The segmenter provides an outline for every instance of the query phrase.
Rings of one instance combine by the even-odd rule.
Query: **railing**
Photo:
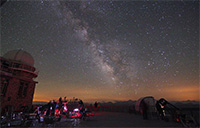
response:
[[[15,68],[5,65],[1,64],[0,67],[0,71],[4,71],[8,73],[11,73],[16,76],[21,76],[21,73],[17,73],[16,75],[15,71],[21,71],[19,72],[23,71],[21,72],[27,72],[35,76],[34,77],[35,79],[38,75],[38,72],[40,71],[35,72],[28,70],[19,68]],[[27,76],[22,76],[25,77]],[[31,77],[26,77],[29,78]]]
[[[1,67],[0,70],[3,71],[11,73],[11,68],[10,70],[9,66],[3,65],[0,66]]]
[[[35,67],[34,67],[24,64],[14,62],[10,62],[5,59],[1,57],[0,58],[0,62],[1,60],[0,65],[0,70],[3,71],[10,73],[14,73],[14,70],[22,71],[31,73],[32,75],[33,73],[36,78],[37,76],[39,71],[36,71]]]
[[[28,70],[32,72],[36,71],[35,70],[35,68],[31,66],[23,64],[12,62],[11,65],[12,68],[16,68]]]

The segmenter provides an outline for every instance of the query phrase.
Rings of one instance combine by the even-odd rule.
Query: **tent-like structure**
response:
[[[135,105],[135,109],[136,113],[138,113],[142,114],[143,112],[142,107],[143,101],[147,106],[147,112],[150,114],[156,113],[156,106],[155,108],[156,100],[153,98],[155,97],[149,96],[145,97],[143,97],[137,100],[136,104]]]

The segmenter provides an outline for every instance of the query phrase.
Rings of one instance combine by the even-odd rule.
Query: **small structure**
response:
[[[135,105],[135,109],[136,113],[144,114],[143,113],[143,109],[141,108],[144,106],[142,106],[144,102],[147,106],[147,110],[148,116],[149,114],[152,118],[157,112],[156,107],[155,108],[156,100],[153,98],[155,97],[149,96],[145,97],[141,97],[140,99],[138,99]]]
[[[2,57],[0,57],[0,68],[1,88],[1,114],[5,114],[5,112],[12,112],[20,109],[23,107],[31,107],[35,88],[35,85],[38,83],[34,80],[38,75],[34,66],[34,60],[32,56],[28,53],[26,51],[20,50],[14,50],[8,52]]]

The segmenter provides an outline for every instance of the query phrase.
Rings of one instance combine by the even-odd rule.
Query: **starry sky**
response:
[[[35,62],[35,66],[39,72],[38,78],[35,79],[38,83],[35,90],[34,101],[47,101],[61,97],[66,97],[68,98],[77,97],[87,102],[102,101],[129,100],[136,100],[141,97],[146,96],[153,96],[158,99],[163,97],[168,100],[175,100],[179,101],[186,100],[199,100],[199,4],[197,0],[190,1],[162,1],[158,2],[152,1],[96,1],[92,0],[76,1],[44,1],[9,1],[1,7],[1,57],[10,50],[21,49],[30,53],[34,58]]]

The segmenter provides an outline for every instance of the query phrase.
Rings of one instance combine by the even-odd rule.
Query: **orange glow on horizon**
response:
[[[63,99],[66,95],[67,99],[71,99],[74,97],[79,98],[86,102],[92,103],[96,101],[100,102],[119,101],[137,100],[141,97],[150,96],[152,96],[157,100],[161,98],[165,98],[166,100],[173,101],[182,101],[191,100],[200,101],[199,96],[199,87],[197,86],[181,86],[181,87],[177,85],[178,86],[164,87],[163,87],[161,91],[158,91],[158,89],[153,89],[149,88],[141,87],[141,89],[137,94],[133,93],[135,92],[131,93],[133,91],[129,89],[120,88],[122,93],[120,95],[116,93],[112,93],[113,88],[112,86],[108,87],[104,87],[96,89],[92,88],[86,88],[88,89],[78,87],[68,88],[62,89],[64,88],[57,88],[56,91],[53,89],[49,90],[43,89],[37,89],[35,94],[34,97],[33,101],[41,101],[48,102],[51,100],[58,100],[61,96]],[[127,95],[128,91],[131,95]]]

